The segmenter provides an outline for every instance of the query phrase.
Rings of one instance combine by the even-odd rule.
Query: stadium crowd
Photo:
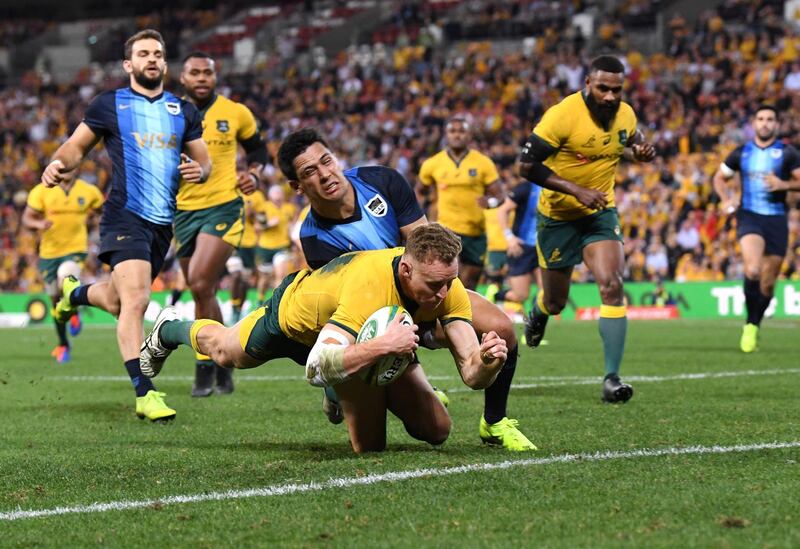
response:
[[[710,183],[714,172],[730,150],[753,135],[747,119],[756,105],[767,100],[781,110],[781,138],[800,146],[800,34],[783,21],[776,2],[727,1],[718,11],[704,14],[693,28],[679,16],[668,23],[671,36],[666,50],[649,56],[627,48],[628,81],[625,97],[638,115],[640,127],[658,149],[657,162],[644,165],[623,164],[618,171],[617,203],[624,228],[628,280],[717,280],[742,278],[742,266],[737,252],[734,217],[720,211]],[[273,159],[283,136],[304,125],[318,125],[329,137],[345,165],[385,164],[396,168],[413,182],[423,160],[442,148],[443,123],[452,114],[464,114],[471,118],[476,148],[492,156],[508,186],[518,181],[514,168],[520,144],[547,107],[583,85],[586,61],[596,54],[575,29],[545,24],[539,37],[510,52],[501,52],[490,43],[470,39],[469,29],[481,27],[462,20],[460,41],[448,49],[440,48],[436,30],[416,34],[415,41],[404,35],[394,44],[350,49],[321,66],[301,67],[293,65],[273,75],[257,69],[247,74],[223,77],[220,92],[246,104],[256,116]],[[116,75],[85,71],[71,86],[54,86],[31,74],[18,86],[0,91],[0,291],[37,291],[43,286],[36,272],[36,238],[19,224],[28,191],[34,186],[50,156],[80,120],[88,101],[98,92],[126,84]],[[800,216],[795,208],[790,214],[790,246],[782,276],[800,279]],[[110,172],[108,157],[100,151],[82,166],[82,178],[104,189]],[[625,10],[600,33],[604,44],[617,47],[625,43]],[[653,10],[652,2],[626,2],[632,10]],[[103,277],[90,249],[88,272]],[[442,17],[427,24],[444,30],[449,23]],[[581,268],[575,270],[576,280],[587,280],[589,274]],[[272,181],[281,182],[277,169],[269,172]],[[180,88],[174,78],[167,89]],[[523,11],[536,2],[522,2]],[[478,12],[476,22],[488,15]]]

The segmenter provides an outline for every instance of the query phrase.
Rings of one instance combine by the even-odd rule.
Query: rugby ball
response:
[[[390,384],[402,374],[411,362],[410,357],[398,355],[387,355],[370,366],[363,369],[359,372],[360,377],[368,384],[374,386],[384,386]],[[410,314],[402,307],[394,305],[381,308],[368,317],[362,326],[356,339],[357,344],[368,341],[384,334],[388,326],[396,316],[401,315],[401,322],[405,325],[413,325],[413,320]]]

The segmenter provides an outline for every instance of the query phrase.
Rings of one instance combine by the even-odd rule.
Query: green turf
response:
[[[0,348],[7,350],[0,366],[0,512],[140,500],[356,478],[382,473],[608,451],[800,441],[798,422],[799,373],[635,382],[636,397],[623,407],[600,404],[600,382],[581,383],[603,372],[596,322],[552,322],[548,329],[549,345],[533,351],[523,348],[515,384],[535,386],[512,390],[509,412],[541,450],[521,456],[482,446],[476,433],[484,396],[463,389],[447,351],[421,352],[423,363],[437,386],[449,389],[454,428],[445,446],[435,449],[409,438],[398,421],[390,419],[387,452],[361,457],[352,454],[344,426],[330,426],[320,410],[321,392],[304,384],[300,367],[282,362],[239,373],[236,392],[229,397],[189,398],[193,359],[188,351],[172,357],[157,384],[179,415],[171,425],[156,425],[135,419],[131,384],[123,380],[98,380],[98,376],[124,376],[112,329],[90,328],[77,339],[70,364],[57,366],[49,356],[55,334],[49,327],[0,331]],[[800,448],[708,455],[685,455],[542,464],[269,496],[178,504],[155,504],[146,508],[0,521],[0,546],[270,546],[486,546],[609,546],[800,547]],[[760,352],[746,356],[737,351],[740,324],[731,322],[631,322],[623,377],[797,369],[797,323],[766,320]],[[296,376],[298,381],[253,379],[267,376]]]

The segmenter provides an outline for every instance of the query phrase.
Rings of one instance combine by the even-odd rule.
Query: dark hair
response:
[[[214,61],[211,55],[205,52],[199,50],[195,50],[186,55],[181,62],[181,64],[185,64],[189,59],[196,58],[208,59]]]
[[[458,257],[462,249],[461,239],[451,230],[437,223],[431,223],[419,226],[412,231],[405,244],[405,252],[418,262],[429,263],[436,261],[440,261],[448,264]]]
[[[590,65],[590,74],[599,71],[614,73],[625,73],[625,68],[622,62],[617,57],[609,55],[602,55],[593,60]]]
[[[130,60],[132,56],[132,49],[135,42],[146,39],[153,39],[159,42],[162,47],[164,57],[166,58],[166,46],[163,38],[160,32],[154,29],[145,29],[136,33],[126,40],[124,47],[124,60]]]
[[[312,127],[308,127],[289,134],[283,141],[280,146],[278,152],[278,164],[281,171],[288,180],[295,182],[298,178],[293,162],[295,158],[303,153],[308,147],[317,142],[330,150],[330,147],[325,139],[317,129]]]
[[[770,104],[762,103],[763,104],[759,104],[753,113],[755,115],[759,112],[764,110],[768,110],[773,112],[775,115],[776,119],[779,118],[779,113],[776,107]]]

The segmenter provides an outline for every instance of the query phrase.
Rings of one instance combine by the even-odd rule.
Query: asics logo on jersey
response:
[[[133,135],[140,149],[148,148],[157,149],[173,149],[177,148],[178,135],[174,134],[154,133],[146,133],[132,132]]]

